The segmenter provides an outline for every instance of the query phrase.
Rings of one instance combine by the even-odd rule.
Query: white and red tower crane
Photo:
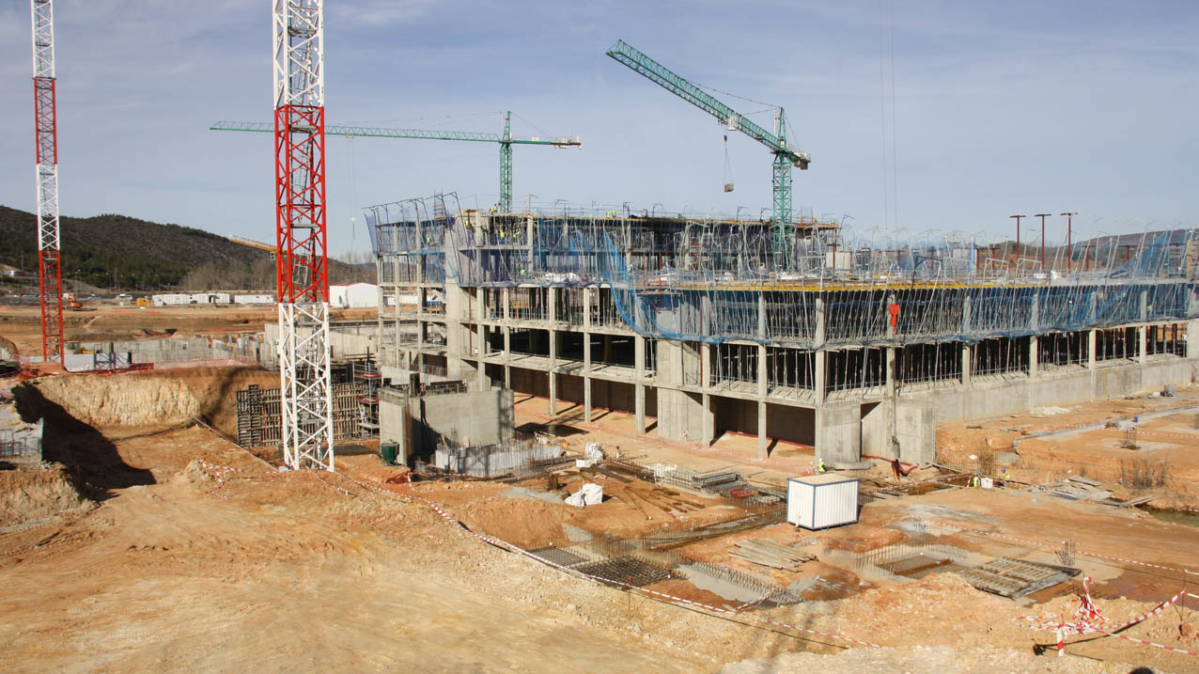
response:
[[[333,405],[330,362],[326,216],[323,42],[323,0],[273,0],[278,314],[280,330],[278,352],[280,365],[284,461],[291,469],[313,468],[334,469]]]
[[[43,352],[44,361],[63,361],[63,298],[62,294],[57,166],[56,85],[53,37],[53,0],[31,0],[32,18],[34,100],[35,106],[35,140],[39,279]]]

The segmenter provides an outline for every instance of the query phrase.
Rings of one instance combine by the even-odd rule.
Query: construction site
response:
[[[0,629],[0,669],[16,672],[298,671],[591,672],[1056,672],[1199,672],[1199,377],[1199,230],[1182,226],[1132,235],[1084,236],[1065,212],[1061,242],[1002,236],[880,233],[792,207],[792,171],[813,161],[791,143],[781,107],[769,131],[621,40],[606,55],[770,151],[773,204],[758,217],[623,206],[519,203],[512,195],[512,145],[579,148],[577,136],[516,137],[507,112],[502,134],[326,126],[324,116],[324,9],[321,0],[275,1],[274,123],[218,123],[213,130],[274,133],[278,288],[235,307],[225,289],[64,305],[59,231],[52,0],[32,0],[37,101],[39,307],[0,304]],[[501,198],[492,208],[466,207],[453,191],[361,207],[373,255],[378,301],[369,307],[331,301],[325,186],[325,134],[499,144]]]

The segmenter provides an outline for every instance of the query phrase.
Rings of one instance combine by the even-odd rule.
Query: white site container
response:
[[[835,473],[826,473],[814,476],[788,479],[787,500],[787,522],[809,530],[820,529],[858,522],[859,479]]]

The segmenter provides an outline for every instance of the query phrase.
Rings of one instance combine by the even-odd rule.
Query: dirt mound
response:
[[[10,526],[72,512],[91,507],[92,503],[81,495],[67,470],[61,464],[49,469],[25,471],[0,471],[0,526]]]
[[[37,388],[47,400],[60,406],[65,412],[79,421],[95,428],[168,425],[183,423],[200,413],[200,402],[183,382],[161,377],[136,374],[126,374],[107,377],[97,376],[44,378],[36,383]]]
[[[215,478],[203,469],[201,460],[191,460],[183,470],[177,473],[174,480],[175,484],[182,486],[187,486],[196,489],[203,489],[212,490],[216,485]]]
[[[236,435],[236,392],[254,383],[265,387],[278,386],[278,375],[271,372],[247,368],[197,368],[164,372],[131,373],[108,376],[81,376],[44,378],[37,381],[36,386],[44,400],[59,406],[73,418],[94,428],[145,427],[165,427],[186,424],[193,418],[199,418],[227,435]]]
[[[553,505],[543,501],[528,499],[496,499],[492,498],[472,503],[454,512],[473,530],[493,536],[527,549],[542,547],[552,544],[559,545],[570,545],[562,524],[570,519],[572,513],[568,510],[569,506]]]

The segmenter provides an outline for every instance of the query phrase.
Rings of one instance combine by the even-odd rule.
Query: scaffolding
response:
[[[550,293],[557,293],[557,320],[569,326],[626,327],[647,338],[716,345],[709,384],[735,388],[759,378],[757,345],[812,352],[838,352],[829,362],[833,389],[881,386],[885,374],[882,347],[895,348],[900,378],[933,382],[961,377],[965,345],[976,375],[1003,376],[1029,371],[1029,337],[1062,333],[1035,347],[1049,367],[1073,367],[1091,357],[1083,330],[1100,330],[1096,359],[1127,355],[1138,339],[1125,329],[1135,323],[1182,321],[1199,315],[1195,289],[1199,252],[1192,229],[1176,229],[1135,236],[1104,236],[1060,246],[986,242],[981,235],[927,233],[890,237],[856,234],[827,217],[802,217],[785,225],[785,245],[778,245],[778,224],[723,215],[698,215],[562,206],[493,214],[458,208],[455,194],[371,206],[364,211],[379,262],[415,286],[443,289],[447,280],[460,287],[479,289],[484,320],[549,321]],[[813,360],[774,351],[765,357],[774,389],[804,388],[816,377]],[[1150,335],[1156,353],[1180,353],[1185,341],[1177,326]]]
[[[360,359],[355,359],[351,362],[358,406],[359,437],[379,437],[379,389],[382,383],[382,376],[372,357],[368,356]]]

